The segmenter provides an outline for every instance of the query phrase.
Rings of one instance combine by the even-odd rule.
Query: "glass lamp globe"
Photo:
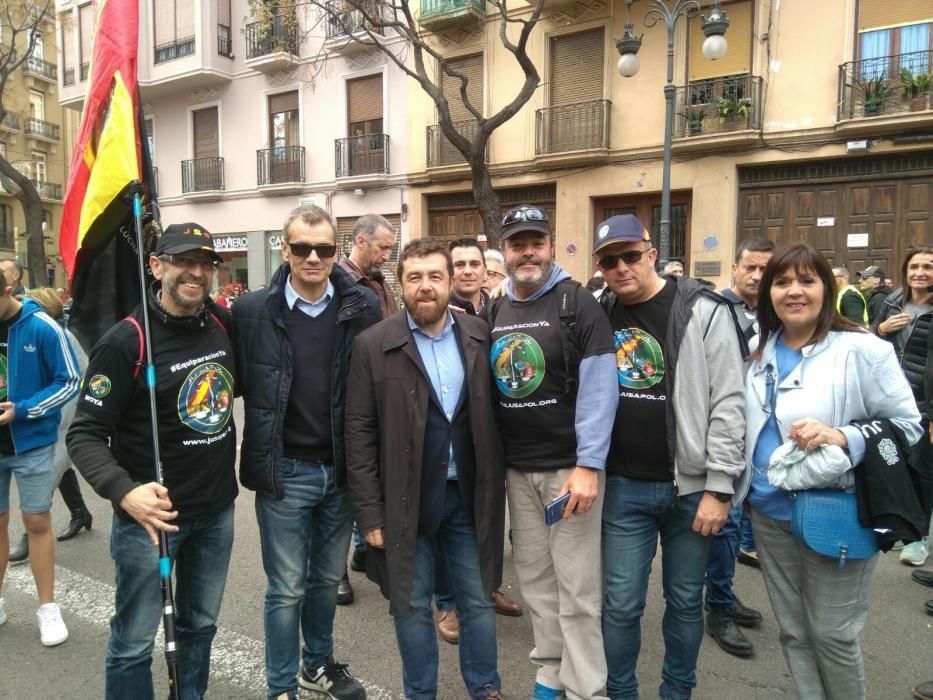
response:
[[[617,64],[617,71],[624,77],[632,77],[637,73],[640,67],[640,61],[636,54],[632,53],[626,53],[621,56]]]
[[[715,34],[706,38],[702,46],[702,52],[705,58],[711,60],[716,60],[721,58],[726,54],[727,48],[727,42],[724,36]]]

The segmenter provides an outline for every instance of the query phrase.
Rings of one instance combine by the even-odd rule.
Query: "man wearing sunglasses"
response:
[[[655,268],[657,253],[643,224],[633,215],[618,215],[597,226],[592,251],[610,290],[601,300],[612,324],[616,356],[616,380],[619,398],[607,468],[606,494],[603,510],[603,558],[605,570],[603,625],[610,697],[638,697],[638,682],[635,675],[649,574],[659,535],[662,543],[662,582],[667,609],[662,624],[665,648],[660,697],[689,698],[696,683],[696,661],[703,635],[703,587],[712,536],[723,526],[730,509],[734,485],[745,469],[743,446],[745,430],[742,357],[739,349],[737,324],[728,302],[696,281],[683,277],[660,277]]]
[[[290,213],[283,226],[282,253],[284,261],[266,288],[240,297],[233,309],[237,364],[245,407],[245,424],[239,475],[244,486],[255,491],[264,569],[268,580],[264,611],[268,698],[296,699],[299,687],[336,700],[364,700],[365,691],[344,664],[334,661],[333,627],[339,584],[345,570],[352,525],[351,506],[344,459],[344,406],[351,345],[358,333],[381,320],[376,296],[336,265],[337,229],[332,216],[317,206],[303,205]],[[300,665],[298,649],[300,620],[302,641]]]
[[[538,666],[534,700],[601,698],[607,675],[599,617],[602,597],[600,531],[605,462],[617,399],[610,325],[593,296],[554,261],[554,236],[545,212],[535,207],[519,206],[505,213],[501,232],[508,277],[504,297],[487,306],[486,315],[491,327],[491,364],[497,390],[501,431],[506,454],[508,499],[513,535],[513,557],[524,600],[531,613],[536,645],[529,658]],[[545,519],[545,506],[568,494],[563,519],[549,526]]]
[[[163,613],[156,573],[158,569],[157,530],[166,532],[176,575],[176,637],[181,657],[179,684],[182,698],[203,698],[208,684],[210,652],[223,595],[234,535],[236,436],[233,413],[235,367],[227,313],[215,305],[208,296],[220,258],[209,232],[197,223],[169,225],[159,238],[148,262],[155,278],[147,298],[156,382],[156,407],[164,485],[154,482],[149,395],[143,361],[142,307],[110,329],[92,350],[67,443],[71,459],[98,494],[112,502],[114,511],[109,547],[115,564],[116,604],[106,658],[105,697],[109,700],[153,697],[151,661],[153,643]]]

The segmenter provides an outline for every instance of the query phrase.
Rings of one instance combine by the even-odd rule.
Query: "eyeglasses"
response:
[[[197,267],[208,269],[212,271],[217,269],[222,264],[218,260],[211,258],[197,258],[188,256],[167,254],[160,256],[161,259],[166,260],[172,264],[187,270],[194,269]]]
[[[337,244],[322,244],[294,243],[286,242],[292,254],[299,258],[305,258],[309,256],[313,250],[320,259],[329,259],[335,256],[337,249]]]
[[[541,221],[549,224],[548,216],[545,211],[535,207],[523,207],[508,211],[502,220],[501,225],[505,226],[523,221]]]
[[[497,271],[491,270],[487,270],[487,274],[490,278],[495,279],[504,279],[506,274]]]
[[[628,266],[636,264],[641,260],[642,256],[651,251],[652,247],[642,250],[633,250],[625,251],[619,254],[611,255],[606,255],[599,258],[599,263],[601,268],[608,270],[616,268],[620,259]]]

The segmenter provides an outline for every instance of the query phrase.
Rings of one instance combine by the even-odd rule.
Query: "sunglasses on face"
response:
[[[526,221],[538,221],[549,222],[548,217],[545,211],[534,207],[525,207],[508,212],[502,219],[502,226],[506,226],[517,222]]]
[[[187,270],[193,269],[199,267],[211,270],[215,270],[220,266],[220,262],[211,258],[198,258],[180,255],[169,255],[160,256],[161,259],[165,260],[174,265]]]
[[[636,264],[641,260],[642,256],[651,251],[652,247],[644,250],[633,250],[625,251],[619,254],[611,255],[606,255],[599,258],[600,267],[607,270],[616,268],[620,259],[628,266]]]
[[[302,258],[308,257],[313,250],[321,260],[333,258],[336,253],[337,248],[336,244],[320,244],[298,243],[292,243],[286,242],[291,252],[295,257]]]

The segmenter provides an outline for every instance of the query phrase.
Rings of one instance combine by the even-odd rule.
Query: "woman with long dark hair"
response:
[[[810,452],[822,445],[835,445],[845,450],[853,468],[862,461],[866,440],[852,422],[888,418],[913,444],[920,436],[920,420],[908,386],[890,346],[838,314],[835,307],[835,281],[829,264],[819,252],[804,243],[777,250],[765,269],[760,285],[757,313],[760,330],[759,348],[752,354],[746,384],[746,420],[747,496],[762,570],[772,608],[779,624],[782,648],[800,697],[810,700],[857,700],[866,696],[860,636],[866,620],[871,579],[878,557],[848,561],[841,569],[839,560],[816,553],[793,535],[791,525],[794,503],[791,492],[771,486],[766,471],[774,451],[789,439]]]
[[[927,519],[933,527],[933,430],[930,423],[929,395],[924,388],[924,375],[928,364],[930,335],[933,329],[933,246],[916,246],[906,252],[901,268],[901,288],[886,298],[882,312],[872,329],[878,336],[892,343],[903,371],[911,387],[917,405],[922,417],[925,436],[915,444],[910,464],[917,472],[921,501]],[[901,551],[900,562],[920,567],[926,562],[928,554],[928,536],[922,540],[909,544]]]

